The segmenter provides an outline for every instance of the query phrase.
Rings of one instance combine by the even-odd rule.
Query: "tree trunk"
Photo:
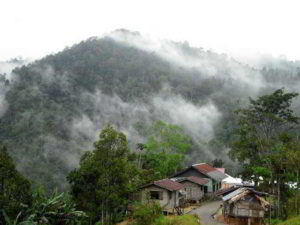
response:
[[[101,221],[102,225],[104,225],[104,213],[103,204],[104,204],[102,200],[101,209]]]
[[[297,185],[296,200],[296,213],[298,216],[299,212],[298,206],[298,202],[299,192],[298,194],[299,190],[298,192],[299,177],[299,170],[297,170]]]
[[[280,202],[281,198],[279,197],[281,197],[280,188],[281,185],[280,184],[281,180],[280,182],[280,175],[277,175],[277,217],[280,217],[280,210],[281,206]]]

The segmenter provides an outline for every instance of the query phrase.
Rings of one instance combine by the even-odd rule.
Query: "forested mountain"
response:
[[[137,143],[143,143],[147,135],[147,129],[157,119],[181,126],[192,138],[193,143],[186,164],[222,158],[228,167],[232,163],[227,157],[229,143],[234,137],[234,110],[244,104],[250,96],[254,97],[272,90],[283,87],[290,91],[299,91],[300,63],[279,59],[261,59],[259,65],[247,65],[225,55],[191,47],[186,43],[177,43],[169,41],[157,42],[149,40],[136,33],[120,30],[100,38],[91,38],[53,55],[49,55],[28,65],[16,68],[12,74],[0,76],[0,142],[7,145],[9,151],[16,161],[19,170],[35,182],[44,184],[49,188],[56,186],[64,189],[66,184],[65,177],[70,170],[77,166],[80,157],[84,151],[89,150],[102,128],[109,122],[128,136],[133,151]],[[298,115],[300,114],[300,103],[298,98],[294,106]]]

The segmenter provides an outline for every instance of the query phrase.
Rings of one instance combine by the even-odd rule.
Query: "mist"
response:
[[[262,77],[260,71],[245,67],[245,65],[224,54],[220,55],[210,51],[205,50],[201,48],[194,48],[190,46],[188,42],[180,43],[164,40],[155,40],[141,35],[137,32],[131,32],[121,29],[107,35],[116,41],[125,45],[132,46],[151,53],[154,53],[163,59],[168,61],[177,66],[183,67],[187,69],[193,69],[200,72],[202,78],[209,77],[213,77],[225,79],[232,79],[241,85],[250,86],[253,91],[256,91],[265,86],[265,82]]]
[[[226,137],[228,132],[234,128],[234,110],[247,105],[249,95],[253,98],[283,87],[290,91],[299,91],[299,73],[297,62],[290,62],[280,59],[264,57],[256,61],[240,62],[225,54],[218,54],[211,51],[192,47],[187,42],[181,43],[164,40],[154,40],[134,32],[120,30],[97,38],[91,38],[86,41],[58,53],[33,62],[27,66],[13,70],[13,65],[2,66],[2,71],[6,71],[5,80],[9,81],[9,85],[0,82],[0,117],[11,122],[11,127],[3,127],[2,141],[10,145],[18,162],[18,168],[29,176],[39,179],[40,175],[45,173],[44,169],[55,171],[55,176],[48,177],[49,183],[65,188],[66,184],[65,177],[68,172],[78,166],[80,158],[84,152],[91,150],[101,131],[106,125],[110,124],[127,135],[130,149],[135,152],[137,143],[147,143],[147,131],[155,121],[160,120],[182,127],[192,139],[192,146],[186,157],[185,165],[203,162],[209,162],[217,158],[222,159],[228,168],[236,165],[226,156],[230,149],[227,142],[218,140]],[[293,106],[296,112],[300,112],[300,103],[298,98]],[[4,139],[9,132],[14,132],[9,136],[17,138],[10,140]],[[26,140],[25,145],[14,145],[15,139],[22,143]],[[23,132],[26,128],[29,132]]]

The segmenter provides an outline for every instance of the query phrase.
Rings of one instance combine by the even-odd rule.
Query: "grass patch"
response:
[[[273,224],[280,225],[300,225],[300,216],[296,217],[295,217],[282,222],[273,223]]]
[[[164,216],[160,217],[155,221],[153,225],[198,225],[200,224],[199,221],[198,217],[194,215],[190,215],[186,214],[187,215],[179,216],[174,216],[170,217]]]

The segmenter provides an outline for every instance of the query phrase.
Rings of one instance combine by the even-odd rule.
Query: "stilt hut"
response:
[[[265,215],[265,212],[269,210],[270,205],[263,197],[267,195],[266,193],[258,192],[253,189],[247,188],[240,188],[226,195],[222,198],[223,202],[223,213],[225,222],[236,225],[245,225],[243,224],[252,225],[259,225],[263,224],[264,219]]]

